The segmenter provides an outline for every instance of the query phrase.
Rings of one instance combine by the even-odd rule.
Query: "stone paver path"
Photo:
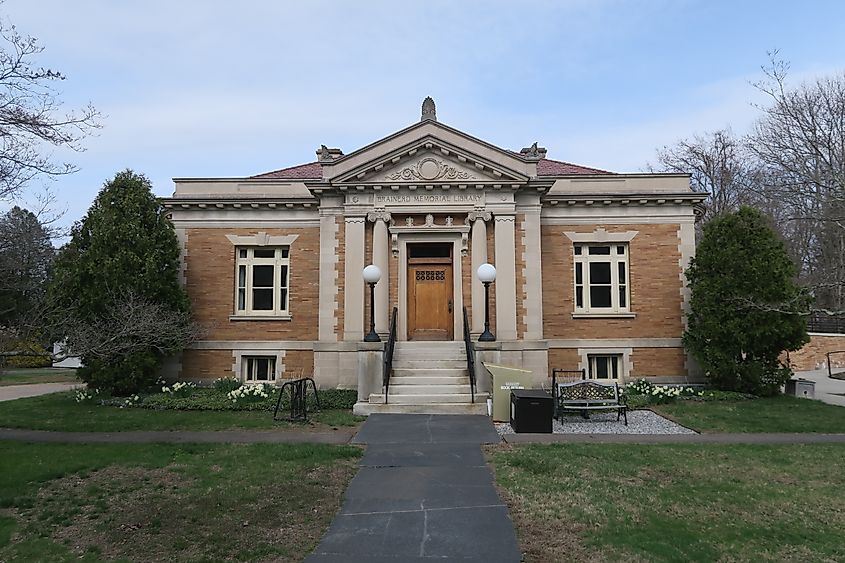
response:
[[[480,444],[500,442],[489,418],[482,416],[456,415],[406,415],[372,414],[352,442],[367,444],[367,451],[360,464],[360,469],[347,490],[344,505],[308,562],[405,562],[439,560],[454,560],[496,562],[519,562],[521,557],[512,523],[505,505],[499,498],[494,487],[492,473],[485,463]]]
[[[0,401],[6,401],[43,395],[58,392],[71,390],[77,387],[81,387],[83,383],[35,383],[28,384],[0,386]]]

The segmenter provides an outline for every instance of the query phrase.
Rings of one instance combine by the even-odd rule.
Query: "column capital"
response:
[[[375,210],[367,213],[367,220],[371,222],[383,221],[385,223],[389,223],[392,217],[390,212],[383,210]]]
[[[467,213],[467,217],[465,222],[468,226],[479,220],[485,222],[490,221],[492,217],[492,213],[490,211],[482,210],[475,210]]]

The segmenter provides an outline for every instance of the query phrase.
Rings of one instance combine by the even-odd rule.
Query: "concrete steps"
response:
[[[354,407],[353,413],[360,416],[367,416],[374,413],[393,414],[456,414],[487,415],[486,402],[477,402],[468,404],[460,403],[438,404],[408,405],[364,403],[357,403]]]
[[[473,403],[467,369],[464,342],[397,342],[394,350],[393,365],[387,405],[383,393],[371,393],[368,401],[356,404],[354,410],[355,414],[366,415],[374,413],[455,414],[486,414],[486,393],[476,395]]]

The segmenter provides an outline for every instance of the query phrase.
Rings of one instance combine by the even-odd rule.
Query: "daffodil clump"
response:
[[[679,397],[704,397],[704,390],[699,390],[692,387],[672,386],[660,386],[643,379],[638,379],[626,386],[625,392],[630,395],[636,395],[643,396],[649,403],[667,403],[672,401]]]
[[[259,385],[243,385],[227,393],[227,398],[236,404],[240,403],[257,402],[265,400],[270,397],[271,387],[265,384],[261,384]]]
[[[75,401],[78,403],[91,402],[99,398],[100,393],[99,389],[75,389]]]
[[[196,384],[192,382],[177,382],[170,386],[165,385],[161,387],[161,392],[177,397],[187,397],[191,395],[196,388]]]
[[[119,405],[119,408],[127,408],[137,406],[140,401],[140,395],[134,394],[124,399],[123,403]]]

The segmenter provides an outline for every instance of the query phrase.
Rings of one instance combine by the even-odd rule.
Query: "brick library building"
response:
[[[706,194],[692,192],[687,174],[617,174],[549,158],[537,143],[517,151],[493,145],[438,121],[433,100],[425,99],[420,121],[352,152],[321,146],[314,162],[240,178],[176,178],[174,196],[164,199],[182,248],[183,279],[197,321],[209,330],[171,366],[173,376],[196,381],[235,376],[248,383],[280,383],[290,378],[313,377],[318,387],[358,389],[356,412],[487,412],[481,404],[491,384],[482,364],[490,363],[530,370],[536,387],[549,387],[552,369],[583,370],[586,378],[621,383],[644,377],[657,382],[686,382],[694,378],[681,341],[689,297],[684,271],[695,251],[695,219]]]

